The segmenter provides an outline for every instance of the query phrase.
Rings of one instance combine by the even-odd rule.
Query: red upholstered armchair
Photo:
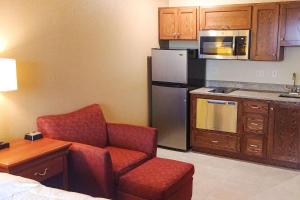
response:
[[[114,196],[115,187],[118,183],[119,177],[148,160],[156,156],[157,142],[157,138],[156,129],[130,125],[106,123],[99,105],[95,104],[71,113],[59,115],[43,116],[37,119],[38,130],[42,132],[45,137],[74,142],[70,149],[69,164],[70,190],[96,196],[106,197],[110,198]]]

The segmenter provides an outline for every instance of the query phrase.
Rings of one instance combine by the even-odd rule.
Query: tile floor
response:
[[[162,149],[158,149],[158,156],[161,157],[179,160],[192,163],[195,165],[193,196],[192,200],[300,200],[300,171],[286,169],[241,161],[203,154],[190,152],[186,153]]]

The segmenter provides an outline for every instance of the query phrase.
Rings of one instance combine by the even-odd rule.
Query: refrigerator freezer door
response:
[[[187,79],[188,54],[187,50],[165,50],[153,49],[152,52],[152,81],[164,82],[179,83],[187,84],[188,80]]]
[[[187,88],[179,88],[158,86],[152,85],[152,126],[158,129],[158,145],[166,147],[184,150],[187,150],[187,92]]]

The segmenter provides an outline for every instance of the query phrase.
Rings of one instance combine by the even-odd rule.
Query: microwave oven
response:
[[[200,31],[199,36],[199,58],[210,59],[226,59],[245,60],[249,60],[249,52],[250,34],[250,30],[203,30],[205,31]]]

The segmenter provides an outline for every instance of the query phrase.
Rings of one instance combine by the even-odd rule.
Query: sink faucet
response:
[[[290,93],[298,93],[298,87],[296,85],[296,73],[294,72],[292,77],[293,83],[293,87],[291,89]]]
[[[285,89],[288,90],[289,90],[289,94],[300,94],[300,88],[297,87],[296,82],[297,77],[295,71],[292,76],[293,84],[294,85],[290,87],[287,85],[285,85]]]

